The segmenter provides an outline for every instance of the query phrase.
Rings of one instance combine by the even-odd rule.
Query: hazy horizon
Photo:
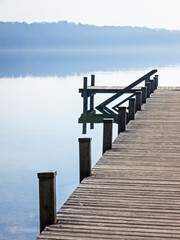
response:
[[[177,0],[157,0],[146,1],[142,0],[129,0],[125,1],[121,0],[90,0],[85,1],[81,0],[72,1],[74,0],[41,0],[37,1],[33,0],[32,1],[18,0],[0,0],[0,21],[23,22],[31,23],[34,22],[56,22],[64,20],[70,22],[100,26],[128,26],[147,27],[152,29],[156,28],[160,28],[172,30],[180,30],[179,12],[180,2]]]
[[[173,31],[180,31],[180,29],[175,29],[159,28],[153,27],[139,26],[123,25],[101,25],[81,23],[81,22],[78,23],[66,20],[61,20],[52,22],[44,21],[36,21],[32,22],[22,21],[2,21],[0,20],[1,23],[20,23],[20,24],[24,23],[28,25],[35,24],[57,24],[61,22],[67,22],[69,24],[82,25],[86,26],[99,27],[115,27],[119,28],[117,27],[126,28],[126,27],[133,28],[143,28],[153,30],[164,30],[172,32]]]

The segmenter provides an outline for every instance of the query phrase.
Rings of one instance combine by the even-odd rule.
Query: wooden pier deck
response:
[[[111,150],[106,151],[92,170],[92,176],[85,178],[72,194],[57,214],[57,224],[49,226],[36,238],[40,240],[44,239],[85,240],[127,239],[131,240],[152,239],[180,239],[180,89],[165,89],[160,88],[156,90],[142,107],[142,110],[137,112],[135,120],[129,122],[125,132],[121,133],[114,142]]]

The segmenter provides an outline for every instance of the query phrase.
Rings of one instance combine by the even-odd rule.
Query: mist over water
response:
[[[54,76],[65,77],[71,75],[79,75],[83,73],[98,71],[123,71],[161,67],[176,66],[180,64],[180,50],[176,49],[164,50],[166,49],[159,50],[152,48],[145,50],[139,48],[135,49],[130,47],[123,49],[100,49],[102,50],[92,49],[81,50],[69,49],[64,50],[58,49],[21,50],[0,50],[0,77],[18,77],[20,76],[25,77],[29,75],[32,76]]]
[[[89,82],[91,73],[96,75],[96,85],[112,85],[116,86],[120,85],[125,86],[138,79],[152,69],[158,69],[159,81],[159,86],[179,86],[180,66],[180,55],[176,52],[150,51],[146,52],[142,51],[84,51],[40,51],[0,51],[0,160],[0,187],[1,191],[0,200],[0,239],[6,239],[25,240],[35,239],[39,232],[38,199],[38,185],[37,172],[52,170],[57,170],[57,211],[59,209],[78,184],[79,180],[78,141],[78,137],[85,137],[82,134],[82,124],[78,124],[78,119],[82,112],[82,99],[77,90],[82,87],[83,76],[88,76]],[[93,131],[88,124],[86,137],[92,137],[92,154],[93,166],[102,154],[102,124],[95,124]],[[95,97],[95,105],[108,96],[101,95]],[[117,137],[117,129],[115,124],[114,127],[113,138]]]

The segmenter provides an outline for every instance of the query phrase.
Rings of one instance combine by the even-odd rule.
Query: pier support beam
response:
[[[124,132],[126,129],[126,107],[119,107],[118,110],[119,108],[118,119],[118,135],[120,132]]]
[[[56,177],[57,173],[56,171],[54,172],[50,172],[38,173],[37,175],[39,179],[39,205],[40,223],[40,232],[42,232],[46,226],[51,225],[56,223]]]
[[[103,119],[103,154],[108,150],[112,148],[112,135],[113,123],[113,119],[108,118],[104,118],[106,119]]]
[[[80,182],[85,178],[90,176],[91,174],[91,138],[80,138],[78,139],[79,143],[79,161],[80,177]]]

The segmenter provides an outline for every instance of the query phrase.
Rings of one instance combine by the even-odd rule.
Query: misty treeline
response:
[[[69,23],[65,21],[62,21],[57,23],[33,23],[31,24],[15,22],[16,23],[8,22],[0,22],[0,49],[71,49],[125,49],[138,48],[147,49],[151,48],[158,49],[175,49],[180,47],[180,31],[173,31],[162,29],[151,29],[143,27],[127,27],[105,26],[103,27],[88,25]]]

